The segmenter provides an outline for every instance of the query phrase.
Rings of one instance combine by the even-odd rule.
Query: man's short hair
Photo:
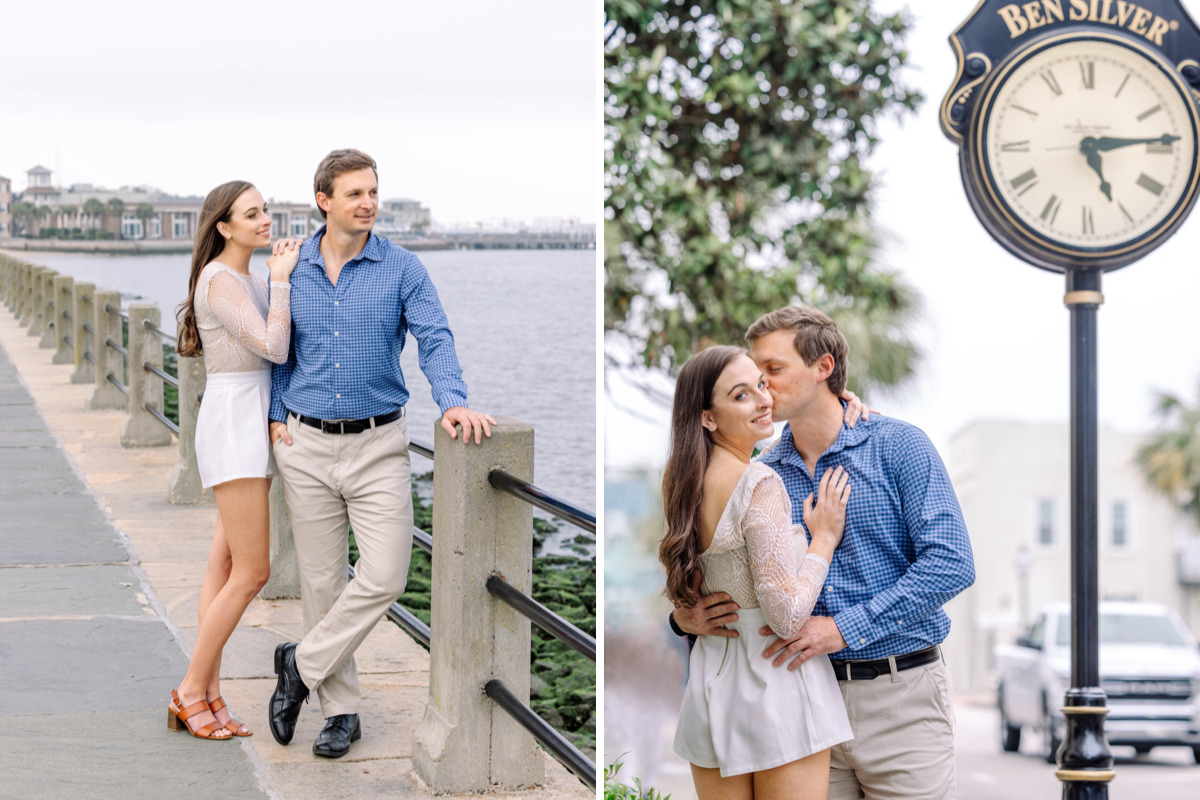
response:
[[[763,336],[782,330],[793,331],[795,350],[809,367],[824,354],[829,353],[834,359],[833,370],[826,382],[834,395],[841,395],[845,388],[848,353],[849,349],[847,341],[830,317],[815,308],[797,305],[783,308],[763,315],[750,326],[745,337],[750,345]]]
[[[357,149],[341,149],[330,152],[319,164],[314,177],[314,195],[321,193],[331,197],[333,193],[333,185],[335,178],[346,173],[370,167],[378,180],[378,174],[376,162],[367,154]],[[318,205],[318,209],[323,219],[327,219],[326,212]]]

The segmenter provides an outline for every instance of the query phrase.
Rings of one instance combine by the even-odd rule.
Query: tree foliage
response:
[[[1164,425],[1163,429],[1151,437],[1139,450],[1136,457],[1149,485],[1165,497],[1200,528],[1200,405],[1190,406],[1174,395],[1163,393],[1158,397],[1158,413]]]
[[[894,274],[874,266],[877,241],[869,216],[871,175],[863,163],[877,141],[877,119],[911,112],[922,98],[901,82],[907,18],[876,14],[865,0],[607,0],[604,33],[606,188],[605,253],[605,343],[627,342],[642,366],[671,370],[711,342],[740,342],[747,326],[764,312],[799,301],[829,312],[851,341],[851,384],[856,390],[899,382],[911,371],[917,354],[903,327],[915,309],[916,295]],[[610,366],[622,365],[621,347],[605,346]]]

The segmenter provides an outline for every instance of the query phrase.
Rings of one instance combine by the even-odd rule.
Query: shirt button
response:
[[[339,394],[335,394],[335,398],[338,399],[340,399],[341,396],[340,393]]]
[[[860,638],[859,643],[861,644],[865,644],[866,641],[865,638]]]
[[[827,593],[833,591],[833,587],[831,586],[827,586],[826,589]]]
[[[897,623],[898,626],[902,626],[904,624],[902,620],[898,620]]]
[[[334,334],[335,337],[339,336],[339,332],[335,331]]]
[[[340,368],[340,363],[336,363],[335,361],[335,368]]]
[[[339,303],[340,302],[335,300],[333,304],[338,307]]]

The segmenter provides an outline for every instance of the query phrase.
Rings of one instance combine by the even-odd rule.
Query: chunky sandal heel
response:
[[[168,707],[167,728],[172,731],[186,731],[196,738],[206,739],[221,740],[232,738],[227,729],[223,726],[216,722],[209,723],[197,729],[193,729],[191,725],[187,724],[187,720],[196,714],[211,710],[206,701],[202,700],[196,702],[186,708],[182,708],[177,691],[172,690],[172,700]]]

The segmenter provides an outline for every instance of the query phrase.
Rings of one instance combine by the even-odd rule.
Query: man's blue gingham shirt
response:
[[[834,444],[819,457],[812,477],[795,447],[790,426],[785,426],[780,440],[759,458],[780,473],[792,503],[793,523],[802,523],[802,501],[817,490],[823,472],[840,465],[847,471],[851,488],[843,540],[834,553],[828,577],[812,614],[832,617],[848,646],[829,657],[844,660],[876,659],[913,652],[944,641],[951,623],[941,606],[974,582],[976,569],[963,516],[945,467],[927,436],[920,429],[899,420],[874,414],[851,429],[845,422]]]
[[[412,332],[418,343],[419,366],[430,382],[433,396],[442,412],[454,406],[467,406],[467,392],[448,322],[435,288],[423,264],[414,254],[371,233],[361,253],[343,266],[335,287],[327,278],[319,244],[326,229],[324,225],[301,246],[299,260],[291,278],[291,343],[288,361],[273,366],[270,420],[285,421],[287,411],[327,420],[360,419],[388,413],[406,405],[409,397],[399,363],[408,330]]]

